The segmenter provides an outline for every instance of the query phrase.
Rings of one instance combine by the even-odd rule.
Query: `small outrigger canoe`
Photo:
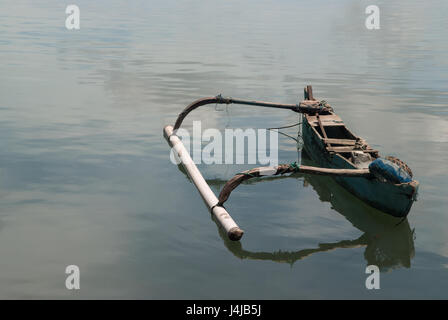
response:
[[[326,101],[314,99],[311,86],[307,86],[304,91],[305,99],[298,104],[284,104],[221,97],[221,95],[199,99],[187,106],[179,115],[174,126],[165,126],[164,135],[180,160],[187,173],[197,188],[210,211],[227,233],[230,240],[238,240],[242,237],[243,232],[229,215],[223,204],[238,185],[251,178],[280,175],[297,172],[309,174],[326,175],[331,176],[338,183],[353,194],[371,206],[395,217],[406,217],[413,203],[416,199],[419,183],[413,179],[412,171],[404,162],[394,157],[380,157],[378,150],[372,149],[368,143],[348,130],[340,117],[334,113],[333,109]],[[302,135],[305,151],[320,167],[302,165],[297,162],[270,167],[260,167],[238,173],[225,184],[217,198],[193,162],[181,140],[175,134],[188,114],[199,107],[208,104],[237,104],[290,110],[303,114]]]
[[[330,109],[322,114],[304,114],[302,130],[302,136],[305,150],[312,159],[322,167],[340,169],[366,169],[374,161],[381,158],[378,151],[371,148],[365,140],[353,134],[345,125],[341,118]],[[406,217],[416,197],[419,184],[416,180],[395,183],[374,175],[362,177],[333,176],[337,183],[373,207],[397,217]],[[397,165],[411,177],[412,173],[405,163],[393,157],[384,158]],[[305,92],[305,100],[300,103],[303,105],[311,105],[317,102]]]

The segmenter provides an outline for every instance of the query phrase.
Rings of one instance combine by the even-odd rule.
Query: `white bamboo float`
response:
[[[173,127],[168,125],[164,127],[164,135],[169,144],[174,150],[181,161],[182,164],[202,197],[208,208],[225,231],[230,239],[236,241],[240,240],[244,232],[239,227],[228,213],[226,209],[221,206],[218,206],[218,199],[209,186],[194,163],[182,142],[173,132]]]

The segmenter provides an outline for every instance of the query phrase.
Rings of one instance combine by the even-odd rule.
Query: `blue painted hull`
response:
[[[409,212],[412,205],[415,200],[418,188],[418,182],[414,180],[408,183],[396,184],[382,182],[375,178],[353,177],[341,177],[333,177],[336,182],[355,195],[373,207],[393,216],[398,217],[405,217]],[[305,116],[303,122],[302,136],[303,136],[305,150],[311,159],[323,167],[339,169],[357,169],[354,165],[344,159],[340,154],[336,153],[330,154],[326,149],[324,142],[312,127]]]

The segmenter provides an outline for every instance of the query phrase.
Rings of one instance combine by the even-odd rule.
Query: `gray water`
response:
[[[295,299],[306,298],[448,298],[447,173],[448,114],[447,1],[430,1],[234,1],[75,1],[81,11],[81,30],[66,30],[65,2],[6,0],[0,1],[0,298],[212,298]],[[329,179],[301,175],[241,185],[226,204],[229,211],[246,233],[240,243],[229,242],[218,228],[188,177],[169,161],[169,149],[161,134],[164,125],[173,124],[180,109],[197,98],[221,93],[228,96],[288,103],[299,102],[306,84],[312,84],[315,97],[326,99],[354,133],[363,137],[384,155],[394,155],[406,161],[421,184],[419,197],[406,220],[396,227],[396,221],[362,203]],[[191,128],[192,120],[202,120],[202,128],[256,128],[275,127],[298,122],[296,113],[266,109],[212,106],[195,112],[185,120],[185,128]],[[200,169],[216,193],[232,175],[254,165],[200,165]],[[279,162],[307,161],[290,138],[279,135]],[[70,291],[65,288],[65,266],[73,264],[80,266],[80,290]],[[377,264],[381,270],[381,290],[366,290],[366,265]],[[380,30],[366,30],[364,9],[372,3],[380,7]],[[296,127],[284,131],[297,136]]]

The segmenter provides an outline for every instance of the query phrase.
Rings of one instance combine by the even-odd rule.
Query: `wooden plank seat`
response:
[[[351,146],[343,146],[341,147],[327,147],[326,149],[331,152],[341,153],[345,152],[360,151],[367,153],[378,153],[378,150],[370,149],[371,148],[365,149],[357,149]]]
[[[344,139],[326,138],[328,139],[323,139],[324,141],[324,143],[333,144],[345,145],[349,146],[353,146],[356,144],[356,140],[352,139]]]

